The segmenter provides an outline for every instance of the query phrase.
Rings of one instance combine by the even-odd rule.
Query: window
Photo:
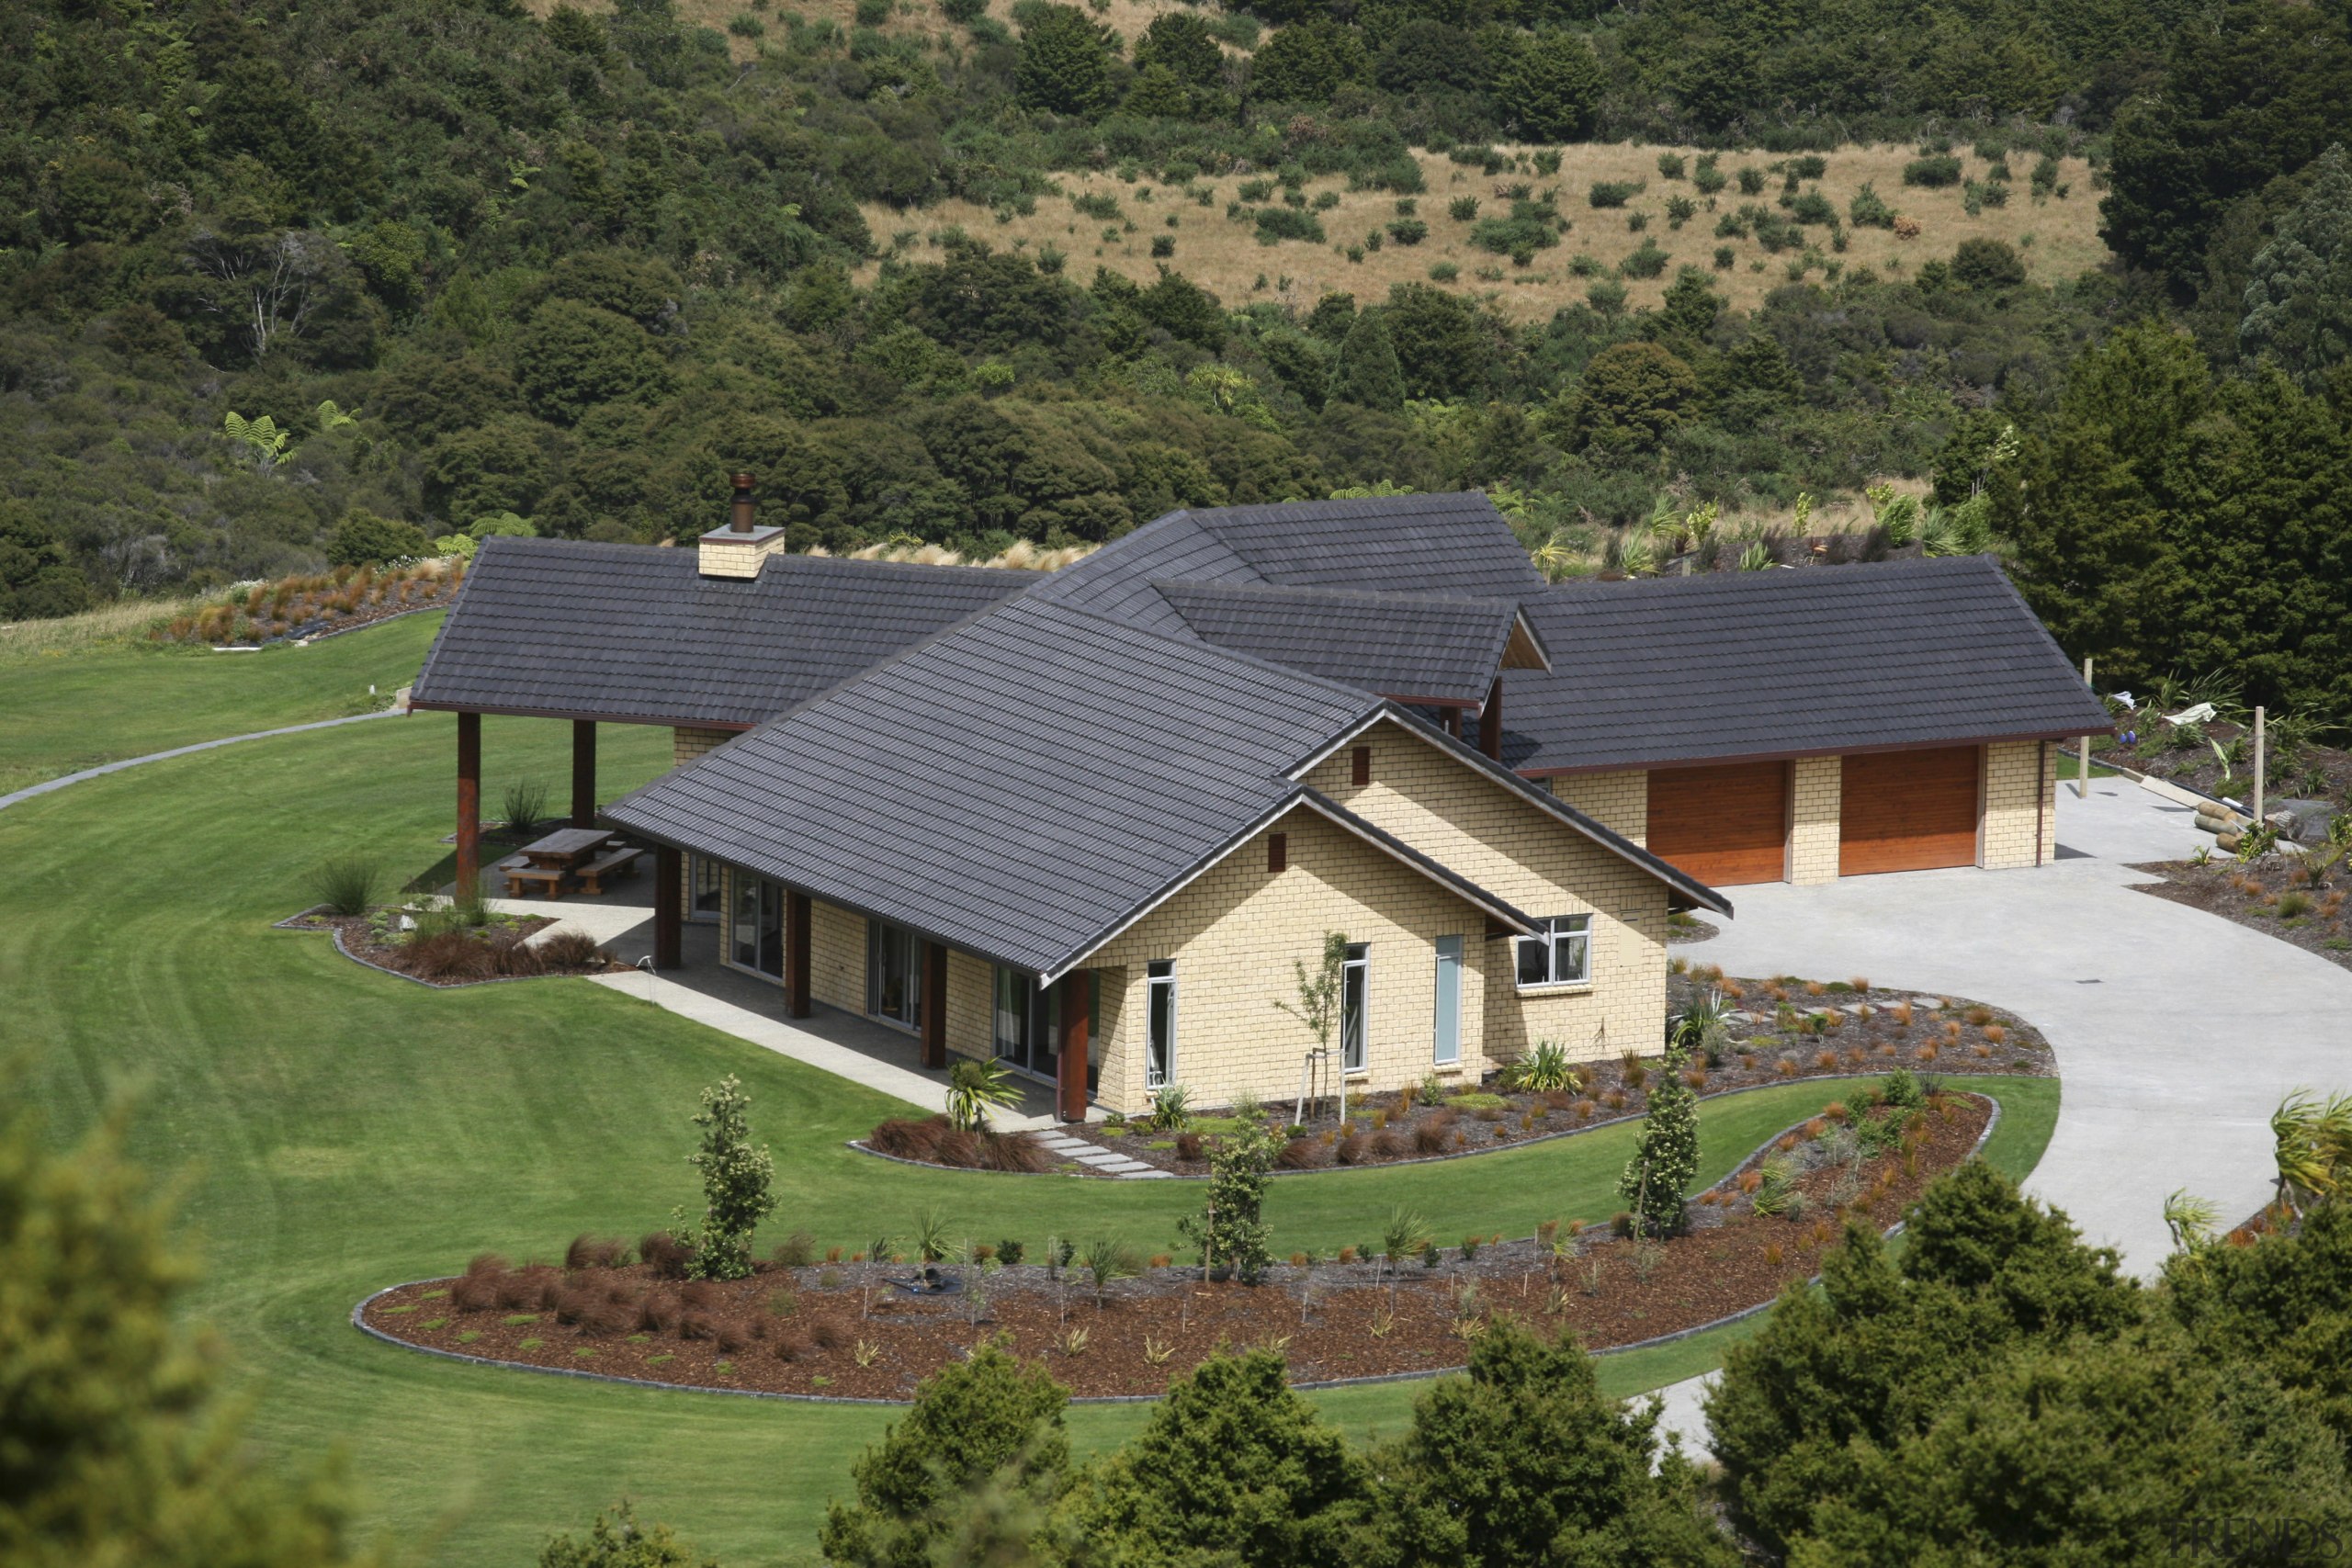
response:
[[[994,1050],[997,1056],[1017,1069],[1050,1077],[1057,1074],[1062,996],[1058,987],[1040,990],[1033,976],[999,966],[995,971],[994,1010]]]
[[[1176,979],[1170,961],[1151,961],[1148,966],[1148,1017],[1146,1070],[1146,1088],[1159,1089],[1173,1081],[1176,1057]]]
[[[1366,1070],[1366,1025],[1368,966],[1368,944],[1349,943],[1341,972],[1341,1013],[1340,1027],[1343,1071],[1353,1073]]]
[[[870,1014],[911,1027],[920,1024],[922,1005],[922,941],[912,933],[887,922],[868,920],[867,1010]]]
[[[735,905],[730,933],[730,956],[736,965],[779,979],[783,977],[786,893],[781,885],[739,874],[735,881]]]
[[[1461,976],[1464,939],[1459,935],[1445,935],[1435,939],[1435,993],[1433,1035],[1433,1061],[1439,1065],[1453,1065],[1460,1061],[1461,1028]]]
[[[715,921],[722,915],[722,869],[718,862],[700,855],[688,855],[688,896],[686,916],[689,919]]]
[[[1589,915],[1554,918],[1544,922],[1546,932],[1517,939],[1517,984],[1521,988],[1587,983],[1589,979]]]

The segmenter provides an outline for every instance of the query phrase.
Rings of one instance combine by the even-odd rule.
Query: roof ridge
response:
[[[1175,587],[1207,593],[1223,593],[1245,596],[1284,597],[1307,596],[1327,599],[1351,599],[1410,604],[1439,604],[1520,609],[1521,601],[1508,597],[1442,592],[1419,592],[1266,582],[1221,582],[1181,577],[1154,577],[1144,580],[1156,590]]]

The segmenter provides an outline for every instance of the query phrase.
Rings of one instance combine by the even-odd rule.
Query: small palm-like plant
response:
[[[2283,1100],[2271,1115],[2278,1200],[2293,1213],[2301,1213],[2305,1201],[2325,1198],[2335,1190],[2336,1177],[2323,1121],[2327,1111],[2313,1100],[2309,1091],[2299,1089]]]
[[[1151,1109],[1148,1119],[1151,1126],[1158,1130],[1171,1133],[1182,1133],[1190,1126],[1189,1091],[1183,1085],[1171,1083],[1153,1091],[1150,1097]]]
[[[1383,1255],[1392,1273],[1398,1269],[1403,1260],[1419,1251],[1426,1242],[1426,1228],[1419,1215],[1408,1208],[1399,1206],[1393,1209],[1383,1234]]]
[[[935,1263],[946,1257],[950,1248],[948,1225],[944,1214],[936,1209],[925,1209],[918,1214],[911,1238],[919,1261],[927,1264]]]
[[[1570,1090],[1579,1086],[1579,1080],[1562,1046],[1555,1042],[1546,1040],[1539,1043],[1509,1068],[1509,1080],[1512,1089],[1537,1093]]]
[[[1078,1264],[1086,1273],[1092,1287],[1098,1310],[1105,1304],[1108,1285],[1119,1280],[1135,1276],[1139,1271],[1140,1262],[1135,1251],[1122,1240],[1113,1237],[1099,1237],[1089,1244],[1077,1259]]]
[[[2165,1201],[2163,1214],[2177,1251],[2194,1256],[2211,1245],[2219,1214],[2218,1206],[2211,1201],[2190,1194],[2185,1189],[2175,1190]]]
[[[989,1112],[1019,1105],[1022,1094],[1005,1066],[999,1060],[963,1059],[952,1066],[945,1106],[951,1125],[969,1133],[988,1130]]]

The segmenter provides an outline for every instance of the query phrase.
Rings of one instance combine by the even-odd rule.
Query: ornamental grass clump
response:
[[[371,858],[353,853],[332,858],[319,865],[309,877],[309,888],[314,899],[331,914],[348,917],[366,914],[376,901],[386,877],[380,863]]]

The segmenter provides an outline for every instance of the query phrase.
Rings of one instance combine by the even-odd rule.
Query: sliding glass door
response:
[[[867,1011],[872,1015],[911,1027],[919,1026],[922,1015],[922,941],[910,931],[880,920],[868,920]]]
[[[739,874],[735,879],[735,897],[729,940],[729,955],[735,964],[777,979],[783,978],[786,890],[777,884]]]
[[[1001,966],[994,971],[994,1049],[996,1056],[1017,1069],[1051,1079],[1057,1072],[1060,1032],[1060,994],[1057,987],[1040,990],[1034,976]]]

